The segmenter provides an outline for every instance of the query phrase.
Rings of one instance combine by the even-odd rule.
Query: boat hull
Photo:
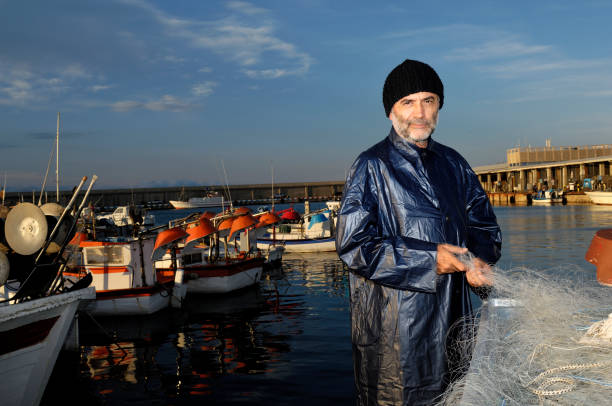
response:
[[[225,202],[223,198],[219,197],[214,197],[210,198],[193,198],[186,201],[178,201],[170,200],[169,202],[172,207],[176,209],[199,208],[207,208],[222,207]]]
[[[277,245],[284,245],[285,252],[311,253],[316,252],[329,252],[336,251],[335,242],[335,237],[326,237],[328,238],[314,239],[289,239],[285,240],[279,239],[274,240],[260,239],[257,240],[257,247],[262,250],[267,250],[270,246]]]
[[[532,200],[532,204],[536,205],[541,204],[545,205],[546,204],[551,204],[562,203],[564,199],[560,198],[547,198],[539,199],[535,198],[533,199]]]
[[[244,288],[258,283],[261,279],[265,258],[255,258],[250,260],[226,263],[213,264],[189,266],[184,266],[186,284],[188,293],[226,293]]]
[[[612,192],[598,191],[593,191],[591,192],[585,192],[585,193],[590,199],[594,204],[605,205],[612,205]]]
[[[0,393],[2,393],[2,405],[38,405],[41,399],[59,353],[68,334],[81,299],[95,299],[95,288],[87,288],[76,291],[50,296],[21,303],[0,307]]]
[[[105,291],[98,291],[96,300],[89,303],[84,309],[93,315],[102,316],[128,316],[147,315],[155,313],[170,305],[172,286],[166,286],[159,285],[151,287]]]

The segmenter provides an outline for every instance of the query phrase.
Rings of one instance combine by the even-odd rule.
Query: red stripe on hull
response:
[[[246,261],[237,262],[231,263],[223,263],[195,266],[185,266],[184,269],[186,273],[194,273],[201,277],[224,277],[233,275],[258,267],[262,267],[265,261],[265,258],[256,258]]]
[[[0,355],[2,355],[24,348],[28,347],[43,341],[47,336],[59,318],[58,316],[47,319],[38,321],[6,331],[0,332]]]
[[[108,290],[96,291],[96,300],[106,300],[113,299],[130,297],[134,297],[151,296],[157,294],[163,290],[172,289],[174,283],[167,283],[167,284],[143,287],[124,289]]]

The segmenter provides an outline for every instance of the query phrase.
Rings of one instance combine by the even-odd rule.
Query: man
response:
[[[383,103],[392,127],[388,137],[361,154],[354,163],[346,182],[338,219],[336,245],[338,254],[349,270],[353,354],[358,403],[362,405],[396,404],[425,405],[433,403],[444,391],[457,371],[458,361],[453,357],[451,343],[456,334],[453,324],[472,315],[469,287],[475,289],[490,284],[490,265],[498,260],[501,250],[501,232],[487,196],[470,166],[457,152],[431,139],[444,99],[443,85],[436,72],[428,65],[418,61],[406,60],[389,74],[383,87]],[[458,257],[469,252],[476,256],[473,261],[463,261]]]

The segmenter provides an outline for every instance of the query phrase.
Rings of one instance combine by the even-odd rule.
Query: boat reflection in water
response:
[[[305,404],[317,399],[329,402],[333,399],[343,402],[352,401],[353,391],[349,320],[347,316],[348,298],[345,294],[345,276],[337,256],[316,254],[293,254],[283,259],[283,267],[266,274],[260,284],[228,294],[217,295],[193,294],[188,295],[182,309],[165,309],[153,315],[142,317],[96,317],[94,323],[88,316],[82,316],[80,373],[77,380],[81,388],[80,401],[86,399],[94,403],[114,404],[132,402],[152,404],[195,404],[203,401],[224,404],[240,403]],[[317,392],[313,394],[309,381],[314,375],[322,379]],[[44,401],[54,403],[50,393]],[[63,371],[53,371],[60,376]]]

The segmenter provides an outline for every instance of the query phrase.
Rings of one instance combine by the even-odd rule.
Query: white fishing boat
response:
[[[73,219],[79,217],[95,179],[95,174],[79,208],[70,214],[75,200],[86,178],[77,186],[68,205],[57,218],[31,203],[20,203],[9,210],[5,221],[0,222],[0,233],[3,237],[0,246],[0,392],[2,396],[1,404],[9,406],[39,405],[59,353],[69,335],[78,338],[78,325],[74,316],[83,302],[95,299],[95,289],[89,286],[91,279],[86,277],[75,284],[68,283],[62,275],[69,252],[64,250],[75,231],[76,223]]]
[[[532,198],[532,203],[537,205],[548,204],[563,203],[564,200],[563,191],[558,191],[554,189],[550,189],[545,191],[539,191],[536,196]]]
[[[170,267],[164,272],[157,272],[151,259],[154,248],[155,236],[134,238],[115,237],[92,241],[86,240],[80,241],[79,246],[82,251],[82,264],[73,265],[69,271],[64,274],[68,277],[77,280],[88,273],[92,274],[93,280],[92,284],[96,289],[96,300],[88,304],[85,310],[94,315],[104,316],[121,315],[145,315],[154,313],[164,308],[171,306],[179,307],[185,293],[182,285],[183,281],[183,274],[181,270],[176,271]]]
[[[585,193],[594,204],[605,205],[612,205],[612,191],[594,191],[586,192],[585,190]]]
[[[175,209],[198,208],[208,208],[223,207],[227,202],[225,201],[223,196],[217,193],[212,193],[212,192],[202,197],[193,197],[186,200],[170,200],[169,202]]]
[[[2,405],[38,405],[41,399],[59,353],[63,346],[75,318],[75,314],[82,301],[95,299],[95,288],[87,287],[81,289],[25,301],[21,303],[5,303],[0,306],[0,362],[0,393],[2,393]]]
[[[259,283],[263,274],[264,268],[280,263],[284,251],[283,247],[278,247],[265,251],[259,250],[256,245],[257,224],[267,225],[278,220],[276,216],[263,214],[256,218],[246,211],[226,215],[222,215],[209,219],[205,214],[190,227],[186,225],[186,231],[189,235],[179,247],[176,253],[176,260],[185,273],[185,283],[187,292],[198,293],[226,293],[238,290]],[[168,269],[172,262],[172,252],[166,252],[156,263],[157,271],[163,271]]]
[[[117,227],[138,225],[147,226],[153,226],[155,223],[155,219],[154,215],[140,209],[137,210],[134,206],[118,206],[112,213],[106,214],[98,214],[95,218],[97,222],[106,221],[113,225],[117,226]]]
[[[335,234],[336,214],[339,206],[339,202],[327,202],[327,208],[302,215],[297,219],[295,212],[279,212],[282,218],[283,214],[288,213],[293,213],[289,216],[285,216],[288,221],[277,226],[275,225],[269,227],[257,237],[257,248],[265,250],[277,245],[281,245],[285,247],[285,252],[300,252],[304,253],[315,252],[332,252],[336,250],[335,243]]]

